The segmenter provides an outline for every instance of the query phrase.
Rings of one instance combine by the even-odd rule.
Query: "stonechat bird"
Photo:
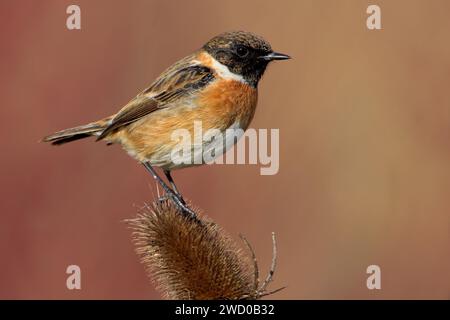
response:
[[[224,131],[230,128],[247,129],[253,117],[257,103],[257,85],[270,61],[290,59],[288,55],[274,52],[269,43],[262,38],[249,32],[240,31],[223,33],[211,39],[199,50],[175,63],[167,69],[147,88],[141,92],[114,115],[88,124],[63,130],[43,138],[43,142],[49,142],[54,145],[58,145],[95,135],[97,141],[104,140],[109,144],[118,143],[134,158],[142,163],[164,190],[167,196],[185,213],[195,216],[194,212],[186,205],[171,176],[171,170],[181,168],[199,163],[174,162],[171,156],[172,150],[177,142],[171,136],[173,131],[182,128],[193,132],[194,121],[200,121],[205,130],[212,128]],[[154,166],[161,167],[171,187],[162,180],[155,170]],[[222,153],[232,146],[224,143]]]

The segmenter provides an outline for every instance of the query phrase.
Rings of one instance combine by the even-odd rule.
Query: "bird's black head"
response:
[[[273,51],[269,43],[262,38],[249,32],[239,31],[235,32],[229,32],[221,34],[213,38],[204,45],[203,49],[215,58],[219,62],[227,67],[233,73],[242,76],[251,86],[256,87],[266,68],[269,62],[276,60],[283,60],[291,58],[287,55],[279,53]]]

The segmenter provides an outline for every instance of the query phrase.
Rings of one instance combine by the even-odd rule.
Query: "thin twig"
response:
[[[267,276],[265,280],[258,291],[262,293],[264,293],[266,289],[268,284],[273,280],[273,275],[275,271],[276,267],[277,259],[277,250],[275,234],[276,233],[272,232],[272,236],[273,250],[271,267]]]
[[[243,234],[240,234],[240,236],[243,241],[244,242],[251,253],[253,262],[254,272],[254,291],[257,295],[258,294],[259,280],[259,269],[255,253],[252,246]]]
[[[261,293],[260,292],[259,297],[263,297],[266,296],[271,295],[280,291],[286,288],[286,286],[282,287],[272,291]]]

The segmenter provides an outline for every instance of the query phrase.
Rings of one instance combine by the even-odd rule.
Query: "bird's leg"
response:
[[[184,213],[185,213],[189,214],[192,218],[196,218],[196,214],[175,194],[173,190],[169,188],[165,182],[160,178],[150,163],[146,162],[143,162],[144,167],[149,171],[152,176],[161,186],[164,190],[166,194],[170,197],[177,207]]]
[[[171,174],[170,170],[164,170],[164,173],[172,188],[172,189],[179,198],[182,203],[185,204],[185,200],[183,198],[181,194],[178,190],[172,177]]]

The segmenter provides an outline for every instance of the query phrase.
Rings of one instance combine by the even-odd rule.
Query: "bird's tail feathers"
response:
[[[41,142],[48,142],[54,145],[60,145],[69,142],[85,138],[91,136],[95,135],[99,135],[105,129],[107,125],[106,119],[84,125],[66,129],[47,136],[42,139]]]

